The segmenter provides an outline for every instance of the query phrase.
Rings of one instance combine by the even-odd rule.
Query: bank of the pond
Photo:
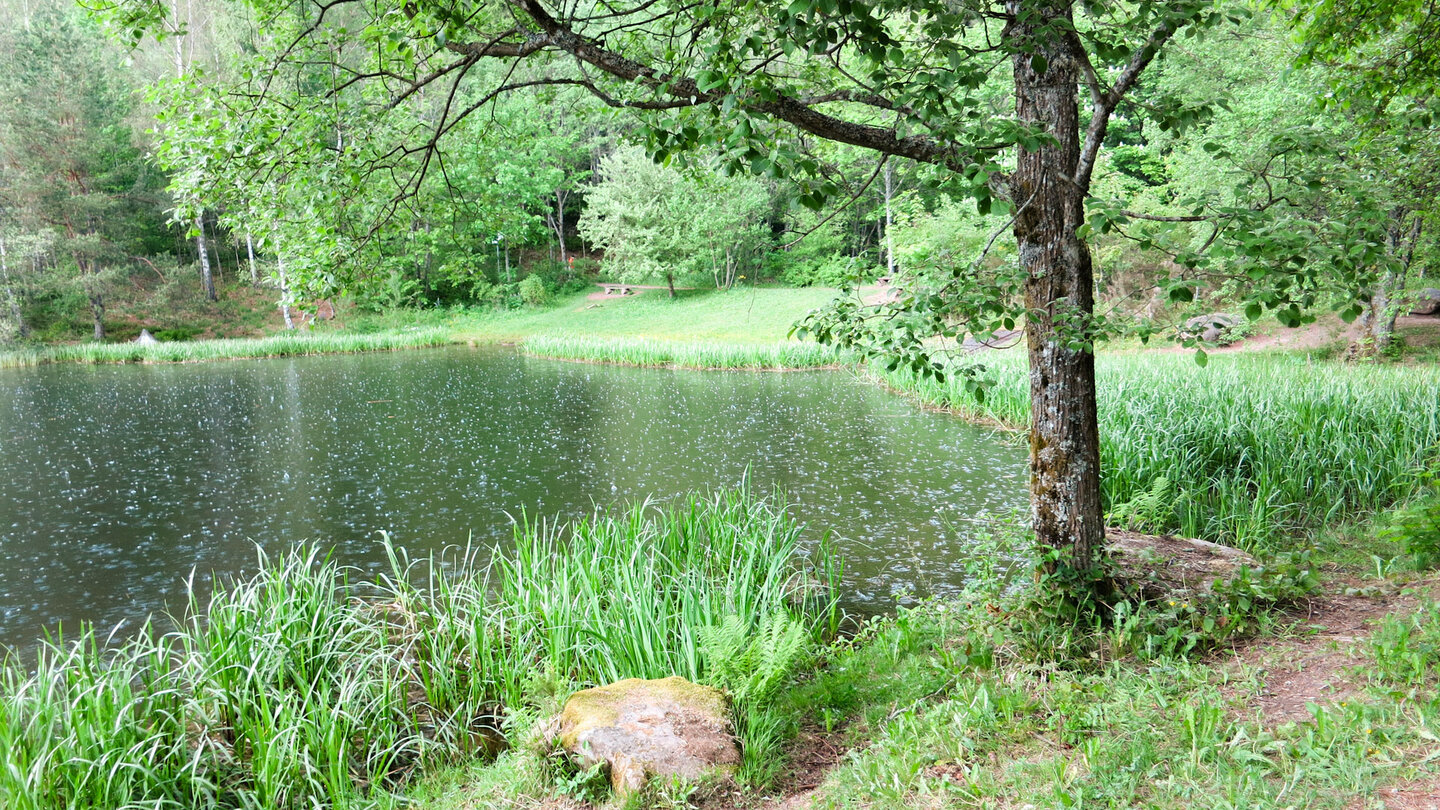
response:
[[[827,647],[792,679],[767,712],[782,742],[757,788],[746,784],[664,785],[628,808],[833,808],[842,809],[1032,807],[1256,808],[1354,808],[1392,799],[1419,808],[1440,782],[1434,749],[1440,730],[1437,672],[1440,662],[1440,577],[1406,570],[1403,561],[1366,580],[1346,571],[1316,585],[1319,556],[1297,566],[1282,562],[1217,596],[1198,594],[1150,603],[1126,602],[1107,623],[1092,625],[1052,610],[1023,565],[1006,570],[995,561],[1024,551],[1022,532],[993,536],[992,554],[976,564],[970,588],[957,600],[902,609]],[[544,749],[518,748],[430,773],[409,787],[404,800],[431,810],[507,807],[614,807],[602,779],[586,779],[560,766]],[[1367,528],[1346,538],[1379,555],[1399,553]]]
[[[734,689],[733,678],[789,678],[804,656],[836,635],[836,561],[823,549],[806,560],[797,553],[798,528],[779,504],[753,497],[744,487],[659,509],[641,506],[562,525],[528,521],[518,528],[515,549],[492,557],[473,548],[443,559],[413,561],[394,549],[391,573],[368,585],[311,549],[261,563],[259,574],[218,590],[207,607],[196,606],[167,633],[155,627],[115,651],[103,652],[92,636],[47,650],[32,673],[14,659],[5,663],[0,685],[0,804],[10,810],[148,807],[222,808],[367,807],[429,770],[527,740],[529,726],[554,709],[554,699],[582,686],[676,674]],[[762,721],[769,706],[759,701],[736,714],[749,770],[774,757],[779,734]],[[787,644],[777,659],[776,638]]]
[[[133,343],[95,343],[59,345],[0,352],[0,368],[33,366],[60,363],[100,364],[117,363],[178,363],[247,358],[269,358],[381,351],[441,346],[455,341],[446,330],[429,328],[368,334],[343,332],[321,332],[277,335],[267,337],[156,343],[145,345]]]

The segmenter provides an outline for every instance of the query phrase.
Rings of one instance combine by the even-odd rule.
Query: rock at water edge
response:
[[[725,697],[721,691],[674,676],[657,680],[629,679],[576,693],[566,702],[560,717],[559,739],[563,748],[585,769],[602,762],[609,768],[611,783],[618,795],[627,795],[640,789],[650,777],[675,777],[692,781],[714,773],[733,773],[741,760]]]

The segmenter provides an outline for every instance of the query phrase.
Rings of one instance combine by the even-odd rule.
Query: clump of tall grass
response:
[[[10,660],[0,677],[0,806],[17,810],[112,807],[286,808],[363,806],[427,767],[498,747],[507,718],[526,712],[530,684],[540,677],[582,687],[628,677],[708,677],[700,640],[713,626],[744,627],[757,635],[778,616],[819,638],[834,632],[837,566],[824,547],[809,566],[798,556],[798,529],[784,512],[742,488],[661,508],[643,505],[566,524],[523,520],[517,527],[514,548],[485,555],[470,549],[417,562],[390,546],[392,572],[372,583],[357,583],[352,571],[309,549],[271,561],[262,557],[259,574],[218,590],[204,609],[196,601],[168,634],[147,632],[109,652],[89,632],[77,643],[48,645],[32,673]]]
[[[845,362],[846,356],[835,348],[811,342],[781,341],[762,343],[740,343],[664,340],[651,338],[542,335],[529,338],[523,343],[523,351],[533,356],[561,359],[638,366],[650,366],[706,370],[785,370],[835,367]]]
[[[285,334],[253,339],[225,339],[161,343],[146,345],[131,343],[88,343],[19,350],[0,353],[0,367],[30,366],[57,363],[103,364],[114,363],[165,363],[194,362],[234,358],[259,358],[380,351],[437,346],[452,342],[446,329],[429,329],[410,332],[394,332],[371,334],[341,333]]]
[[[1097,361],[1104,497],[1112,508],[1146,495],[1163,476],[1174,495],[1156,523],[1161,529],[1256,549],[1281,548],[1296,532],[1384,508],[1407,496],[1419,484],[1418,472],[1440,455],[1440,371],[1415,367],[1359,366],[1312,362],[1294,355],[1215,355],[1203,369],[1183,355],[1101,355]],[[1019,427],[1029,422],[1028,374],[1023,356],[1010,354],[985,357],[992,385],[981,403],[954,377],[940,383],[900,372],[881,375],[882,380],[929,403]]]

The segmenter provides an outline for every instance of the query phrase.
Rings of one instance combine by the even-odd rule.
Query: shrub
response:
[[[551,294],[543,279],[539,276],[532,274],[520,281],[518,287],[518,293],[522,301],[529,306],[540,306],[548,303],[551,299]]]
[[[195,327],[172,327],[174,328],[159,329],[151,334],[158,341],[165,341],[172,342],[187,341],[193,339],[201,330]]]
[[[873,280],[877,275],[877,270],[860,258],[843,256],[831,256],[809,261],[796,262],[785,267],[777,273],[778,279],[787,285],[800,287],[815,286],[842,288]]]
[[[1405,554],[1409,556],[1417,570],[1426,570],[1435,567],[1440,561],[1440,473],[1431,470],[1422,476],[1423,486],[1421,493],[1408,504],[1394,512],[1381,531],[1381,537],[1399,544]]]

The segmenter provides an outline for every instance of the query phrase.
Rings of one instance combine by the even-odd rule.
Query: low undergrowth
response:
[[[1261,671],[1188,658],[1118,659],[1077,667],[1047,665],[1005,656],[1005,634],[979,628],[966,618],[930,605],[877,627],[865,645],[839,656],[831,670],[811,684],[806,699],[816,710],[810,722],[823,722],[827,714],[848,712],[856,717],[846,736],[862,747],[840,762],[811,805],[820,808],[1126,807],[1167,808],[1345,808],[1381,786],[1412,777],[1424,769],[1440,725],[1440,704],[1433,689],[1397,690],[1389,680],[1378,675],[1359,698],[1328,705],[1311,705],[1309,720],[1271,727],[1248,702],[1264,690]],[[996,659],[968,665],[952,663],[969,645],[998,643]],[[857,688],[857,671],[878,688]]]
[[[1113,514],[1139,502],[1153,501],[1140,530],[1177,533],[1256,550],[1284,550],[1307,531],[1378,512],[1411,495],[1420,484],[1423,470],[1440,458],[1440,369],[1317,363],[1291,354],[1214,356],[1203,369],[1185,355],[1100,355],[1097,366],[1104,500]],[[990,385],[978,401],[957,374],[940,383],[901,372],[878,375],[887,385],[911,394],[926,403],[1017,427],[1029,422],[1028,376],[1023,355],[992,353],[983,356]]]
[[[262,358],[378,351],[439,346],[452,342],[447,331],[436,329],[370,334],[336,332],[322,332],[310,334],[287,334],[258,338],[165,342],[148,345],[129,343],[82,343],[0,352],[0,367],[32,366],[56,363],[104,364],[109,363],[172,363],[205,361],[232,358]]]
[[[1432,769],[1434,741],[1440,738],[1440,696],[1436,689],[1440,647],[1435,628],[1440,606],[1425,601],[1414,616],[1389,616],[1353,654],[1358,693],[1347,700],[1311,706],[1305,722],[1269,724],[1254,701],[1267,691],[1264,670],[1227,655],[1204,655],[1237,637],[1195,621],[1195,616],[1227,616],[1263,630],[1285,620],[1284,607],[1316,589],[1314,573],[1291,560],[1250,573],[1212,595],[1125,602],[1104,621],[1057,620],[1053,599],[1029,577],[978,576],[960,600],[925,604],[867,624],[857,635],[833,645],[825,667],[788,694],[785,704],[795,727],[842,737],[837,746],[848,749],[810,800],[814,808],[1138,807],[1155,808],[1348,808],[1377,788],[1422,776]],[[1166,641],[1199,633],[1202,641]]]
[[[785,370],[835,367],[843,362],[844,356],[836,349],[811,342],[781,341],[766,343],[731,343],[664,340],[638,337],[615,337],[540,335],[525,339],[521,349],[527,354],[548,358],[627,365],[706,370]]]
[[[437,766],[483,757],[511,742],[523,742],[536,721],[574,689],[624,678],[680,674],[704,682],[718,669],[706,634],[722,633],[743,648],[780,630],[807,650],[835,632],[834,560],[821,548],[815,566],[801,564],[796,545],[798,530],[781,509],[740,489],[659,509],[644,505],[564,525],[531,520],[518,525],[513,549],[484,554],[469,548],[446,558],[414,561],[392,548],[392,572],[375,583],[355,582],[353,573],[311,550],[261,562],[259,574],[218,591],[206,607],[195,604],[170,632],[148,632],[115,650],[103,650],[94,635],[44,649],[33,672],[10,660],[0,674],[0,804],[11,810],[70,808],[243,808],[360,807],[393,802],[391,792]],[[764,682],[787,673],[765,674],[768,659],[749,669]]]

